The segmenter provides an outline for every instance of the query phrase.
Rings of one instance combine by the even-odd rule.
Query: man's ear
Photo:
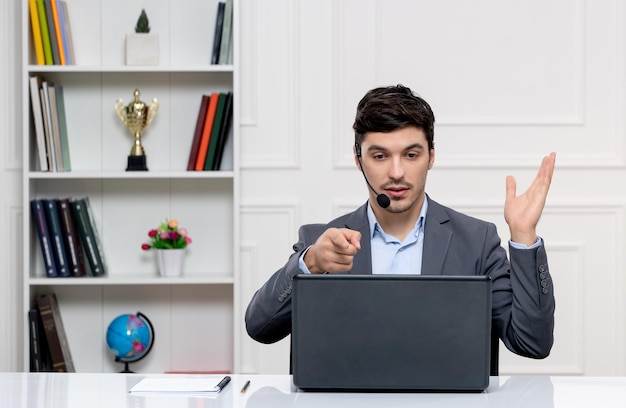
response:
[[[355,144],[353,147],[354,161],[356,166],[359,171],[361,171],[361,167],[359,158],[360,154],[360,148],[359,146]]]
[[[434,167],[435,157],[435,150],[434,148],[429,150],[429,161],[428,170],[432,169],[433,165]]]

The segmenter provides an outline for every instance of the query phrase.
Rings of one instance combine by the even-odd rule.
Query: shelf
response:
[[[28,65],[27,70],[31,73],[119,73],[136,72],[140,73],[144,72],[157,73],[231,73],[235,70],[233,65],[208,65],[186,66],[129,66],[125,65],[121,66],[106,66],[102,67],[98,66],[64,65]]]
[[[44,179],[125,179],[130,180],[153,179],[232,179],[235,174],[231,171],[159,171],[137,172],[122,172],[108,171],[104,172],[92,171],[51,172],[36,172],[28,172],[28,178],[37,180]]]
[[[163,277],[139,275],[132,275],[128,274],[123,276],[94,278],[93,277],[73,278],[30,278],[27,283],[31,286],[102,286],[129,285],[141,286],[164,285],[221,285],[223,284],[230,285],[234,283],[233,277],[229,275],[206,275],[174,277]]]

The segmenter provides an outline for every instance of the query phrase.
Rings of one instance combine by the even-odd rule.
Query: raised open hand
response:
[[[525,193],[516,196],[516,179],[512,176],[507,176],[506,181],[506,196],[504,210],[504,214],[505,220],[509,226],[512,241],[530,246],[536,242],[537,238],[535,230],[537,224],[541,216],[551,182],[555,164],[556,153],[552,152],[549,156],[544,157],[536,177]]]

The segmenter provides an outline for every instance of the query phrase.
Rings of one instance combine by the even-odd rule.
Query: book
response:
[[[220,1],[218,2],[218,6],[215,25],[214,37],[212,53],[211,64],[218,64],[219,60],[220,52],[221,40],[223,24],[224,19],[225,3]]]
[[[61,198],[57,200],[57,204],[63,237],[63,241],[64,241],[70,274],[73,277],[81,277],[86,275],[86,269],[81,241],[78,232],[72,212],[69,198]]]
[[[33,120],[35,131],[37,149],[38,165],[40,171],[48,171],[49,169],[45,137],[42,108],[39,90],[42,82],[41,77],[35,75],[30,77],[30,91]]]
[[[45,65],[45,60],[43,48],[43,42],[41,34],[41,28],[39,20],[39,15],[38,13],[36,0],[29,0],[29,13],[31,25],[31,31],[33,39],[33,47],[35,51],[36,63],[39,65]]]
[[[226,101],[227,95],[226,93],[220,93],[218,97],[218,102],[211,132],[210,141],[206,157],[204,166],[204,170],[211,170],[213,165],[214,158],[217,146],[221,124],[223,117],[224,109]]]
[[[54,24],[54,31],[57,42],[59,53],[59,65],[66,65],[65,55],[65,51],[63,45],[62,37],[61,32],[61,25],[59,17],[58,6],[57,8],[58,3],[57,0],[49,0],[50,2]]]
[[[51,113],[49,99],[49,83],[44,79],[41,84],[40,97],[42,107],[44,126],[44,130],[46,145],[46,149],[48,153],[49,165],[49,171],[56,171],[58,170],[55,151],[53,131],[52,130]]]
[[[50,83],[48,85],[48,101],[50,108],[50,118],[51,132],[53,139],[56,168],[57,171],[65,171],[63,163],[62,146],[58,118],[57,102],[56,93],[57,86]]]
[[[213,164],[212,170],[220,170],[224,151],[224,147],[230,133],[230,130],[233,118],[233,93],[229,91],[224,114],[224,118],[223,118],[219,135],[217,150],[215,154],[215,160]]]
[[[50,43],[52,52],[53,64],[56,65],[60,65],[59,49],[58,46],[55,28],[54,18],[53,16],[51,0],[44,0],[44,5],[45,9]]]
[[[52,65],[54,64],[51,45],[50,40],[46,14],[44,0],[36,0],[37,7],[42,39],[44,54],[45,65]]]
[[[51,371],[58,372],[75,372],[75,370],[68,342],[56,296],[54,293],[37,296],[36,301],[41,318],[47,342],[52,364]]]
[[[85,254],[92,276],[103,276],[106,272],[106,266],[104,260],[102,247],[93,218],[91,214],[91,208],[87,197],[75,199],[70,202],[72,212]]]
[[[59,133],[59,138],[61,145],[61,159],[64,171],[71,171],[71,163],[68,137],[66,116],[65,112],[63,86],[59,85],[56,85],[56,102]]]
[[[226,0],[224,14],[220,48],[219,60],[219,64],[228,64],[229,60],[229,55],[231,47],[232,29],[233,4],[233,0]]]
[[[188,171],[193,171],[195,168],[195,164],[197,159],[200,142],[202,136],[202,132],[207,110],[210,97],[209,95],[202,95],[200,107],[198,115],[189,157],[187,168]]]
[[[195,166],[195,171],[203,171],[205,163],[209,145],[211,133],[217,107],[219,97],[219,93],[212,93],[210,97],[209,104],[203,126],[202,139],[201,137],[200,145],[198,151],[198,155]]]
[[[51,364],[47,341],[41,317],[37,308],[33,308],[28,311],[29,338],[30,344],[30,372],[46,372],[51,370]]]
[[[65,0],[58,0],[61,12],[63,22],[62,26],[63,30],[62,36],[63,34],[67,39],[67,44],[66,50],[67,52],[66,59],[68,59],[68,65],[75,65],[75,59],[74,50],[69,17],[69,13],[67,8],[67,4]]]
[[[53,256],[57,271],[58,277],[69,277],[70,273],[63,236],[61,228],[61,224],[57,206],[56,199],[42,199],[47,222]]]
[[[45,273],[47,277],[57,277],[58,274],[54,258],[50,234],[48,228],[48,224],[46,219],[43,201],[40,199],[33,199],[31,202],[31,209],[34,223],[37,233],[43,258],[43,262]]]

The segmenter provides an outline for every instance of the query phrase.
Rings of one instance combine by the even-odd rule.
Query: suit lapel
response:
[[[444,225],[450,220],[443,206],[431,200],[427,196],[428,206],[426,221],[424,228],[424,237],[422,263],[422,274],[427,275],[442,274],[445,258],[449,248],[452,232]]]
[[[350,229],[359,231],[362,235],[360,243],[361,244],[361,248],[354,257],[353,264],[350,274],[372,274],[371,263],[371,248],[370,229],[367,217],[367,203],[354,212],[346,221],[345,227]]]

